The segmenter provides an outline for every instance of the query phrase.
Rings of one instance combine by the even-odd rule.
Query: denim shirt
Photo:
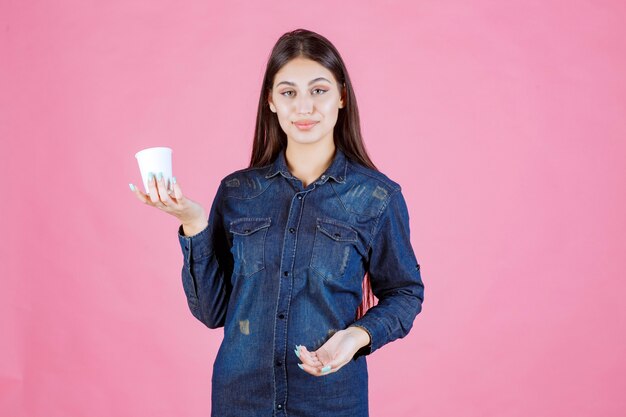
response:
[[[212,416],[351,416],[368,416],[368,378],[366,356],[388,343],[407,334],[422,306],[424,291],[420,269],[410,242],[408,210],[399,185],[383,174],[352,161],[337,147],[332,163],[323,175],[306,187],[288,171],[284,148],[272,164],[262,167],[241,169],[226,176],[221,180],[209,214],[207,227],[194,236],[186,237],[180,224],[178,235],[183,254],[182,283],[191,313],[209,328],[223,327],[224,336],[213,366],[212,385]],[[372,340],[338,371],[317,378],[301,370],[294,349],[299,343],[311,351],[318,349],[334,332],[355,325],[366,329]],[[369,271],[373,291],[379,302],[357,321],[354,315],[362,298],[362,283],[365,271]]]

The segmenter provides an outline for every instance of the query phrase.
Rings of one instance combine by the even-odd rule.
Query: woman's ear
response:
[[[276,109],[272,100],[271,93],[272,95],[271,90],[268,94],[268,104],[272,112],[276,113]]]
[[[346,87],[344,82],[341,91],[340,105],[339,108],[343,108],[345,107],[346,95]]]

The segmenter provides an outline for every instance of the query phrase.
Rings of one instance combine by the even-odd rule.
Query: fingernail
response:
[[[299,363],[297,364],[300,369],[304,370],[303,366],[301,366],[303,365]]]
[[[149,172],[148,176],[148,180],[151,181],[153,180],[154,176],[155,175],[151,172]]]
[[[163,176],[162,172],[159,172],[158,177],[159,180],[161,180]]]
[[[131,191],[135,191],[135,186],[131,183],[129,183],[129,186]]]
[[[177,182],[176,177],[172,177],[172,183],[176,184]]]
[[[323,373],[325,373],[330,371],[331,370],[331,366],[329,365],[326,366],[321,369],[322,374]]]
[[[300,354],[298,349],[295,349],[294,351],[297,357],[300,358]]]

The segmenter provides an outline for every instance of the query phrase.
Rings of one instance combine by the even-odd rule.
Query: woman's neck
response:
[[[296,178],[300,179],[305,188],[311,183],[319,178],[319,177],[331,164],[333,160],[335,152],[335,147],[334,142],[330,141],[329,143],[320,142],[313,144],[306,144],[292,143],[287,145],[285,156],[289,170]]]

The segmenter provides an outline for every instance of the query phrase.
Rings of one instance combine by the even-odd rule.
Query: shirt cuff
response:
[[[367,331],[370,336],[370,344],[360,349],[358,352],[366,355],[371,354],[386,343],[387,332],[384,326],[376,317],[370,316],[365,315],[350,325],[360,327]]]
[[[209,232],[209,224],[203,230],[192,236],[185,236],[182,224],[178,227],[178,236],[179,242],[184,258],[185,263],[189,264],[190,260],[197,261],[207,257],[211,254],[213,250]]]

